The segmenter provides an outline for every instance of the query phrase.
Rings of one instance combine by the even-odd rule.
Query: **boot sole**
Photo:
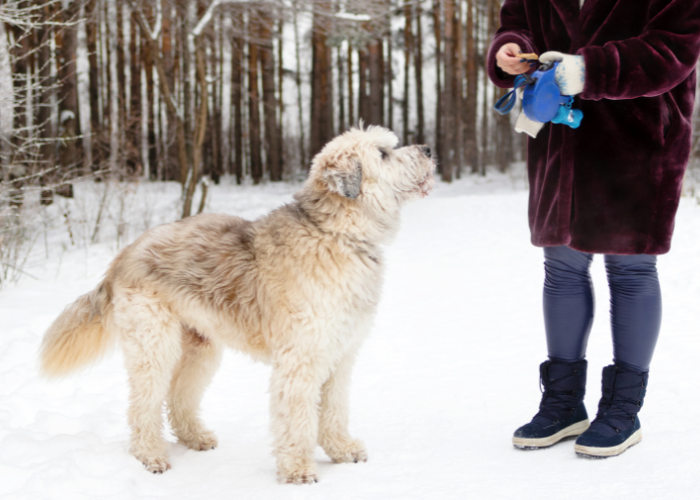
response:
[[[542,438],[523,438],[513,437],[512,440],[514,446],[519,449],[527,450],[545,448],[549,447],[555,444],[565,438],[579,435],[586,431],[590,425],[589,419],[584,420],[576,423],[548,437]]]
[[[641,428],[634,433],[625,441],[619,445],[612,447],[590,447],[579,445],[575,445],[575,450],[578,455],[585,458],[607,458],[620,455],[629,448],[641,442],[642,436]]]

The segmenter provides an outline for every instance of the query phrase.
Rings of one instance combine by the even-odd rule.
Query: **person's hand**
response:
[[[497,66],[507,73],[513,75],[517,75],[528,72],[531,69],[529,61],[521,62],[522,58],[519,54],[521,50],[520,46],[515,43],[507,43],[500,48],[496,54]]]
[[[562,95],[568,95],[572,96],[581,93],[584,88],[586,72],[585,68],[585,64],[583,56],[566,54],[555,51],[548,51],[541,55],[539,59],[541,63],[552,62],[559,62],[555,74],[555,80],[560,89]]]

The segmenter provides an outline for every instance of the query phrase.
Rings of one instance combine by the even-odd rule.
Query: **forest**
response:
[[[302,179],[314,155],[334,136],[357,124],[386,126],[396,132],[402,144],[426,143],[436,152],[440,179],[447,183],[466,175],[485,175],[488,167],[504,172],[526,155],[526,139],[512,130],[514,117],[495,114],[493,105],[506,91],[494,87],[487,78],[484,63],[490,40],[499,26],[500,0],[0,0],[0,260],[27,225],[28,211],[35,215],[60,197],[73,198],[77,182],[175,182],[181,187],[180,218],[204,211],[209,186],[227,176],[239,183],[259,184]],[[95,242],[102,212],[98,206],[96,228],[91,239]]]
[[[311,159],[331,137],[362,121],[366,125],[383,125],[396,131],[404,144],[430,142],[438,154],[442,179],[448,182],[466,172],[483,172],[486,164],[495,163],[506,170],[521,142],[514,139],[508,119],[490,114],[489,107],[501,94],[488,81],[482,67],[489,40],[498,25],[498,0],[367,1],[298,0],[294,1],[158,0],[42,0],[38,1],[2,1],[0,9],[3,28],[2,64],[4,73],[2,159],[5,183],[13,182],[12,204],[20,206],[25,185],[42,187],[42,203],[49,204],[54,195],[71,196],[70,178],[92,174],[181,182],[184,191],[183,216],[190,215],[192,195],[203,175],[216,183],[222,175],[276,182],[307,168]],[[86,73],[86,85],[80,85],[81,73]]]

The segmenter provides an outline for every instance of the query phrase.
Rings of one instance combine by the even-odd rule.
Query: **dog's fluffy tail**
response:
[[[45,334],[40,351],[40,370],[45,377],[57,377],[65,375],[100,359],[114,343],[109,333],[103,326],[104,318],[111,301],[108,287],[104,281],[95,290],[80,297],[65,309],[49,328]]]

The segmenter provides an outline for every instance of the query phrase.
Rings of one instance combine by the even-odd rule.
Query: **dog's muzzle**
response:
[[[429,167],[427,171],[422,178],[418,184],[420,195],[422,197],[428,196],[431,192],[433,188],[435,183],[435,179],[433,174],[436,169],[436,165],[430,154],[430,147],[425,146],[421,148],[428,158],[430,158],[429,163]]]

